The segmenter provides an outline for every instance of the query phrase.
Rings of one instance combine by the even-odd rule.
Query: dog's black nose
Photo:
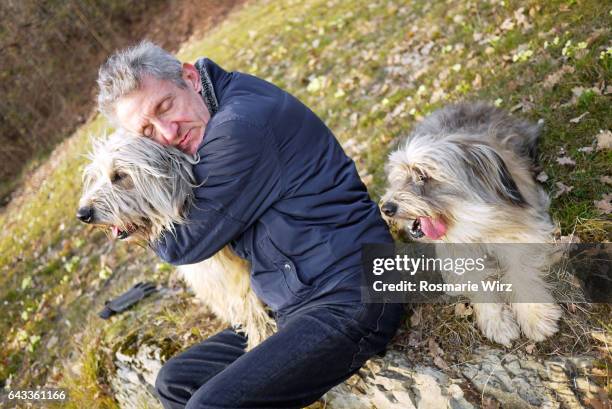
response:
[[[92,207],[82,207],[77,210],[77,214],[76,215],[79,220],[85,223],[91,223],[93,220],[93,214],[94,212]]]
[[[392,202],[386,202],[382,205],[381,209],[385,215],[391,217],[395,215],[397,211],[398,207],[396,203]]]

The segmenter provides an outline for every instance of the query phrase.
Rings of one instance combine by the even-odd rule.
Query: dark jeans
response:
[[[164,408],[301,408],[314,402],[326,392],[352,375],[372,356],[383,351],[398,328],[403,311],[402,304],[327,304],[303,309],[288,316],[277,317],[278,332],[250,351],[245,353],[246,338],[240,333],[227,329],[190,348],[167,361],[160,371],[156,381],[156,389]]]

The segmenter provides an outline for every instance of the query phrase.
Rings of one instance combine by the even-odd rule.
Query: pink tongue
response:
[[[445,235],[446,231],[446,226],[441,219],[433,219],[429,217],[420,217],[419,220],[421,229],[426,236],[432,239],[436,240],[440,238]]]
[[[114,237],[117,238],[119,233],[119,230],[117,226],[112,226],[112,230],[111,228]]]

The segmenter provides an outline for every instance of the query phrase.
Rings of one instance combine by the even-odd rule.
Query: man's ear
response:
[[[184,80],[189,87],[193,89],[197,92],[200,92],[202,87],[200,78],[200,74],[194,65],[189,63],[183,63],[182,68],[182,76]]]

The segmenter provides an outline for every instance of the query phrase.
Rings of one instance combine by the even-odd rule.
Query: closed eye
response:
[[[172,106],[172,98],[167,98],[163,100],[158,109],[158,113],[161,114],[162,114],[168,111]]]
[[[111,177],[111,182],[114,184],[120,183],[122,181],[127,177],[127,174],[119,171],[116,171]]]

